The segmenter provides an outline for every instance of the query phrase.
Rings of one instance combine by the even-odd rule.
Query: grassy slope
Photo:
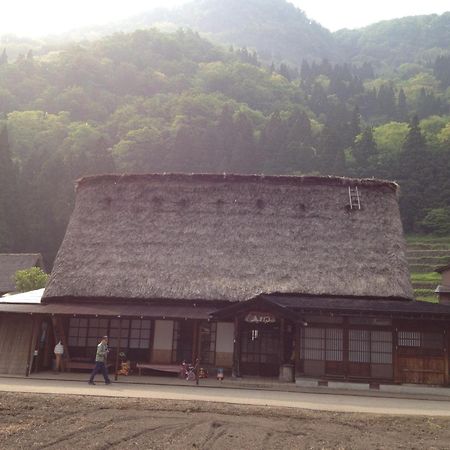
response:
[[[407,256],[411,272],[411,278],[417,300],[437,302],[437,296],[433,293],[441,279],[440,275],[433,270],[438,267],[450,263],[450,236],[435,236],[427,235],[423,236],[417,235],[406,235],[407,245]]]

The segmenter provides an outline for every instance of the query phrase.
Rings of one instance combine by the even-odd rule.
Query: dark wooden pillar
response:
[[[68,342],[67,343],[66,334],[62,321],[62,318],[58,316],[52,316],[52,323],[54,331],[55,339],[56,341],[60,339],[62,344],[64,348],[64,353],[63,357],[65,360],[69,360],[70,358]]]
[[[240,371],[240,337],[239,322],[239,318],[235,316],[234,323],[234,340],[233,361],[232,376],[236,377],[240,377],[241,376]]]
[[[294,347],[294,353],[295,357],[294,364],[294,368],[295,378],[296,378],[301,375],[301,371],[300,370],[301,366],[300,361],[301,353],[300,349],[301,341],[301,330],[302,324],[298,322],[295,324],[296,330],[295,328]]]
[[[449,362],[450,354],[449,356],[450,338],[450,332],[449,334],[448,329],[444,331],[444,384],[447,385],[449,384]]]
[[[119,355],[121,348],[121,342],[122,324],[122,320],[120,317],[119,322],[119,330],[118,343],[116,351],[115,371],[115,381],[119,380],[118,379],[119,363]]]
[[[30,375],[32,370],[32,366],[34,358],[34,354],[38,340],[41,322],[37,316],[33,316],[32,325],[32,330],[30,340],[30,344],[28,353],[28,357],[26,369],[26,376]]]
[[[151,325],[149,349],[148,358],[146,362],[154,362],[153,359],[153,355],[154,341],[155,333],[156,321],[153,319],[151,319]],[[172,348],[170,357],[170,361],[172,360],[173,346],[173,329],[172,332]],[[174,320],[173,325],[175,328],[175,322]]]
[[[192,364],[195,365],[195,362],[197,358],[199,358],[200,354],[200,350],[199,329],[199,322],[198,320],[194,320],[193,331],[193,335],[192,356]]]
[[[392,361],[393,367],[394,381],[395,383],[399,383],[402,381],[401,378],[399,367],[398,344],[398,329],[394,327],[392,330]]]
[[[349,376],[349,321],[348,317],[344,317],[343,322],[343,371],[344,377],[346,380]]]
[[[280,322],[280,333],[279,354],[279,364],[280,366],[285,363],[284,357],[285,349],[285,319],[281,317]]]

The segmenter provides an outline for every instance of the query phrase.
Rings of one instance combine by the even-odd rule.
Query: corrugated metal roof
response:
[[[434,292],[437,293],[450,293],[450,286],[442,285],[438,285]]]
[[[21,304],[40,304],[44,292],[44,288],[36,290],[17,294],[8,295],[10,294],[5,295],[0,298],[0,304],[10,303]]]

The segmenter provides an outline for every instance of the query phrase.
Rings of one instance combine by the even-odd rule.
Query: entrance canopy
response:
[[[248,321],[252,322],[270,322],[270,312],[277,316],[296,322],[304,322],[300,314],[290,307],[283,304],[283,302],[273,299],[269,296],[260,296],[251,300],[235,303],[230,306],[225,307],[212,313],[211,318],[218,320],[230,320],[235,318],[236,316],[244,314],[252,314],[254,317],[248,317]],[[265,317],[264,312],[268,312]]]
[[[302,322],[306,325],[304,318],[307,313],[321,314],[326,313],[334,313],[355,315],[378,315],[411,318],[423,317],[450,320],[450,305],[431,303],[427,302],[391,299],[336,297],[332,297],[289,295],[263,295],[249,301],[235,303],[212,313],[211,318],[218,320],[229,320],[253,310],[271,311],[280,316],[295,322]]]

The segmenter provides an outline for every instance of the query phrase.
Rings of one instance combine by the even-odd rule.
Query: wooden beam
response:
[[[194,319],[193,324],[193,335],[192,356],[192,365],[196,365],[195,364],[196,359],[199,357],[199,348],[200,344],[199,339],[199,321]]]
[[[343,321],[342,327],[343,339],[343,344],[342,342],[343,347],[342,351],[343,361],[343,374],[345,379],[349,379],[349,366],[350,368],[349,361],[349,318],[344,316]]]
[[[120,317],[119,322],[119,332],[118,343],[116,351],[115,371],[115,381],[119,380],[118,379],[118,374],[119,356],[121,344],[122,323],[122,319]]]
[[[393,327],[392,332],[393,337],[392,344],[393,365],[394,381],[396,383],[401,383],[402,380],[400,370],[399,364],[398,339],[398,329],[395,327]]]
[[[234,319],[234,339],[233,360],[233,364],[232,373],[234,377],[240,377],[240,343],[239,322],[239,318],[236,316]]]
[[[30,373],[30,365],[32,350],[34,333],[35,327],[36,317],[32,315],[32,321],[30,338],[29,347],[27,355],[27,363],[25,372],[25,376],[28,377]]]
[[[280,318],[280,333],[279,354],[279,364],[280,366],[285,363],[284,358],[285,336],[285,320],[284,318]]]
[[[446,330],[444,330],[444,383],[445,385],[449,385],[449,362],[450,354],[449,350],[450,346],[450,333]]]
[[[294,368],[295,378],[301,374],[300,371],[300,358],[301,354],[300,350],[301,338],[301,325],[298,321],[295,325],[295,337],[294,344],[295,348],[294,349],[295,355]]]
[[[26,376],[29,376],[31,374],[33,361],[34,359],[34,353],[36,349],[36,344],[37,344],[41,321],[38,317],[34,316],[33,319],[32,333],[31,335],[27,366],[26,371]]]
[[[64,348],[64,359],[66,360],[70,360],[69,348],[65,333],[65,332],[61,317],[57,316],[52,316],[52,322],[54,329],[55,336],[58,335],[61,340],[62,344]]]

